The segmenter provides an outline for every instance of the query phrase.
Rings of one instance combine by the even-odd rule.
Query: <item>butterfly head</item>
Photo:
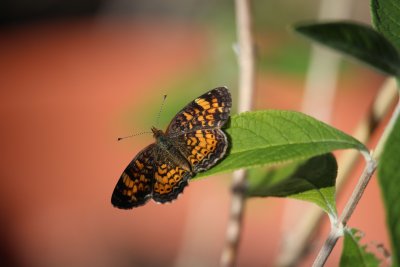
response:
[[[153,137],[156,139],[158,139],[163,136],[165,135],[163,131],[158,129],[157,128],[153,126],[151,129],[152,133],[153,133]]]
[[[157,145],[161,148],[165,150],[170,150],[173,145],[171,141],[170,141],[168,137],[163,131],[158,129],[154,127],[151,128],[151,129],[153,133],[153,137],[155,138],[156,142]]]

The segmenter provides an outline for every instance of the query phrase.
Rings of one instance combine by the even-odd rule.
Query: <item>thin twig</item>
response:
[[[249,4],[249,0],[235,0],[237,27],[238,49],[239,77],[239,91],[238,112],[243,112],[251,109],[252,101],[252,95],[254,84],[254,57],[253,46],[251,34],[251,17]],[[235,172],[234,171],[232,185],[232,199],[230,213],[230,217],[228,223],[226,237],[226,242],[221,257],[220,265],[224,267],[230,267],[235,265],[242,226],[242,219],[244,210],[245,198],[244,194],[246,186],[246,170],[240,170]]]
[[[346,227],[347,223],[355,209],[372,176],[376,169],[377,165],[377,163],[374,158],[371,157],[366,166],[349,200],[346,204],[346,205],[339,218],[339,223]]]
[[[377,166],[375,161],[371,156],[357,184],[338,221],[332,225],[332,228],[330,233],[314,262],[313,267],[319,267],[324,265],[330,254],[336,244],[337,240],[343,235],[343,230],[357,205],[374,172]]]
[[[319,267],[324,265],[335,245],[339,237],[343,235],[343,229],[346,225],[357,205],[368,183],[377,167],[377,163],[375,160],[375,158],[379,159],[383,149],[382,149],[388,137],[392,130],[395,123],[400,117],[400,101],[399,101],[394,112],[393,113],[388,124],[387,124],[383,133],[379,139],[378,143],[376,146],[377,149],[372,157],[367,158],[367,164],[360,178],[358,183],[344,209],[335,227],[333,227],[329,236],[325,242],[318,255],[314,262],[313,267]]]
[[[250,4],[250,0],[235,0],[236,14],[237,22],[238,52],[239,74],[239,91],[238,112],[242,112],[251,110],[252,102],[252,98],[254,87],[254,53],[252,36],[251,29],[251,21]]]

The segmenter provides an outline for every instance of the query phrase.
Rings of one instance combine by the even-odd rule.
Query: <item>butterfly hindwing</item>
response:
[[[220,129],[207,129],[203,130],[197,130],[194,132],[189,132],[175,138],[178,140],[175,142],[180,144],[180,146],[185,146],[180,149],[184,154],[187,159],[191,165],[194,172],[204,171],[207,170],[216,164],[218,160],[222,158],[225,154],[228,146],[227,138],[224,132]]]
[[[157,202],[163,203],[172,201],[176,199],[178,195],[182,193],[184,189],[188,184],[188,180],[191,176],[190,172],[181,168],[181,167],[168,164],[161,164],[155,174],[155,181],[153,195],[153,199]]]

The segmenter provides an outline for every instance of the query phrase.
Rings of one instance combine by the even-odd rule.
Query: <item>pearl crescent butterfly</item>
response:
[[[169,202],[175,200],[188,184],[188,180],[193,177],[199,172],[207,170],[213,166],[225,155],[228,145],[227,137],[221,128],[228,120],[232,103],[230,92],[226,87],[217,87],[197,98],[181,110],[171,121],[165,132],[154,127],[151,129],[156,143],[151,144],[138,153],[125,169],[117,183],[111,198],[111,202],[116,208],[129,209],[143,205],[151,199],[159,203]]]

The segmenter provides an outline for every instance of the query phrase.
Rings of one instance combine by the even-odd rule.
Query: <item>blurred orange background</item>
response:
[[[166,3],[130,3],[123,1],[81,1],[89,5],[85,10],[63,9],[62,5],[52,9],[24,9],[23,1],[14,5],[6,1],[8,10],[3,9],[0,32],[0,116],[2,124],[0,138],[2,154],[0,180],[0,250],[1,266],[202,266],[217,266],[224,241],[230,202],[230,175],[221,175],[193,182],[173,204],[158,205],[153,202],[137,209],[126,211],[113,208],[110,202],[111,193],[122,171],[139,150],[153,141],[151,135],[141,135],[118,143],[117,137],[149,130],[154,123],[164,93],[168,96],[161,118],[160,128],[166,127],[172,116],[191,100],[214,87],[226,85],[232,90],[234,105],[237,100],[237,67],[232,45],[235,41],[233,4],[227,1],[219,4],[195,1]],[[281,18],[270,23],[263,17],[274,12],[266,8],[277,1],[263,4],[253,1],[265,9],[255,8],[255,34],[259,60],[254,109],[266,108],[300,110],[310,44],[283,29],[294,21],[315,18],[315,8],[311,4],[293,16],[296,6],[286,1],[279,5]],[[239,266],[272,266],[276,259],[282,236],[283,207],[295,200],[273,199],[251,199],[247,203],[242,240],[239,250]],[[359,64],[347,62],[341,69],[334,101],[331,124],[350,134],[370,105],[384,78]],[[374,177],[349,224],[365,232],[365,243],[383,243],[388,248],[383,209],[377,185]],[[329,220],[325,220],[324,226],[314,242],[312,254],[299,266],[309,266],[327,234]],[[339,196],[338,205],[341,210],[361,170],[361,163],[344,191]],[[338,245],[326,266],[337,266],[341,252]],[[368,21],[368,9],[356,4],[359,19]]]

